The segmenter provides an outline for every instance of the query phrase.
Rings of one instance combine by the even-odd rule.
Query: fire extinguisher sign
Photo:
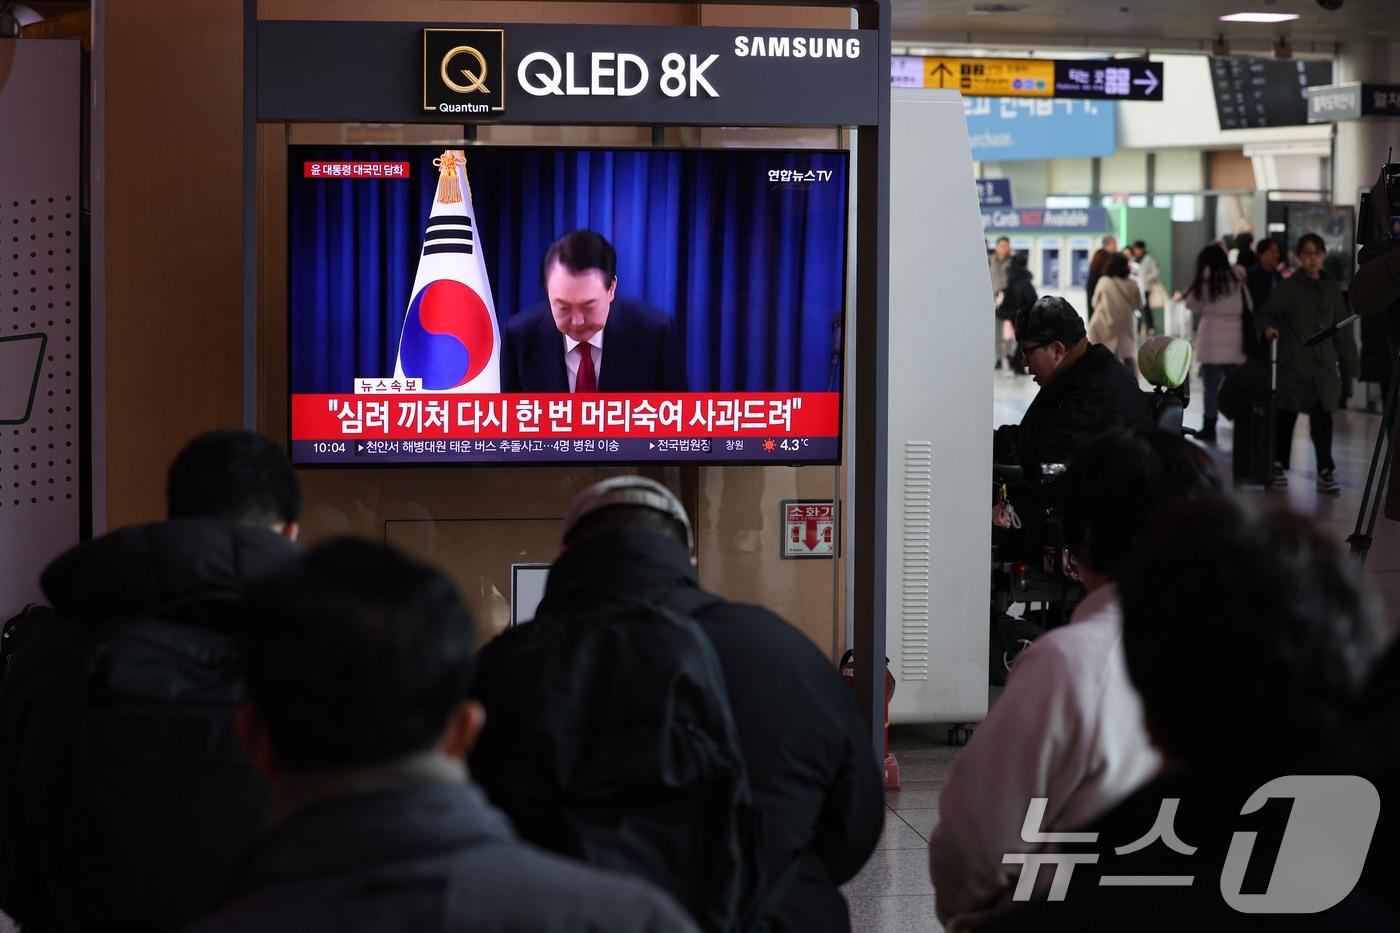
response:
[[[825,499],[821,500],[783,500],[780,505],[782,516],[782,559],[834,558],[836,552],[836,543],[838,539],[837,518],[837,508],[834,500]]]

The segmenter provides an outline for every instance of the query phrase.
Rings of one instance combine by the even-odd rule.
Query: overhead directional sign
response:
[[[892,86],[957,89],[965,96],[1158,101],[1163,99],[1164,75],[1162,63],[1139,60],[1071,60],[928,56],[893,56],[892,61]]]
[[[1400,85],[1390,85],[1350,82],[1305,88],[1309,123],[1331,122],[1369,117],[1400,117]]]
[[[1163,99],[1163,63],[1138,60],[1113,60],[1109,61],[1055,61],[1055,97],[1071,98],[1139,100],[1159,101]]]

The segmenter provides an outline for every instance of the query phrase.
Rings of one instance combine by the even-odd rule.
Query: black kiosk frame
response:
[[[475,124],[646,125],[659,145],[664,127],[855,127],[853,352],[846,354],[855,366],[852,435],[854,500],[847,509],[853,523],[850,576],[858,700],[878,759],[884,757],[886,608],[889,168],[890,160],[890,1],[854,2],[765,0],[765,6],[847,9],[855,13],[855,30],[506,23],[290,21],[258,20],[256,0],[244,0],[244,418],[249,427],[257,426],[259,352],[258,192],[257,128],[260,122],[440,123],[464,127],[465,142],[472,142]],[[472,103],[451,103],[426,68],[433,30],[479,30],[467,66]],[[627,96],[591,92],[593,83],[575,83],[574,66],[621,50],[653,62],[649,79],[656,90]],[[521,93],[522,61],[532,54],[547,80]],[[739,55],[738,37],[763,37],[765,55]],[[553,82],[554,68],[567,62],[567,81]],[[489,88],[491,73],[502,85]]]

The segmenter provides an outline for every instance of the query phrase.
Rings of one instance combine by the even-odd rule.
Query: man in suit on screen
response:
[[[519,393],[686,392],[688,388],[683,350],[676,319],[655,308],[617,296],[616,250],[601,234],[587,229],[567,233],[548,248],[541,269],[548,302],[515,315],[507,322],[502,370],[502,391]]]

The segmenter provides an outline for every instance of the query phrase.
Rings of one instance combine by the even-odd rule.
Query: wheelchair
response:
[[[994,528],[991,583],[990,683],[1003,686],[1017,656],[1044,632],[1067,623],[1084,594],[1065,531],[1059,492],[1065,464],[1041,463],[1039,484],[1030,486],[1019,464],[993,463],[994,503],[1004,490],[1035,491],[1022,499],[1030,505],[1021,516],[1020,534]],[[1190,343],[1183,339],[1159,335],[1143,343],[1138,353],[1139,370],[1152,388],[1145,392],[1155,425],[1162,430],[1193,435],[1182,423],[1189,401]]]

